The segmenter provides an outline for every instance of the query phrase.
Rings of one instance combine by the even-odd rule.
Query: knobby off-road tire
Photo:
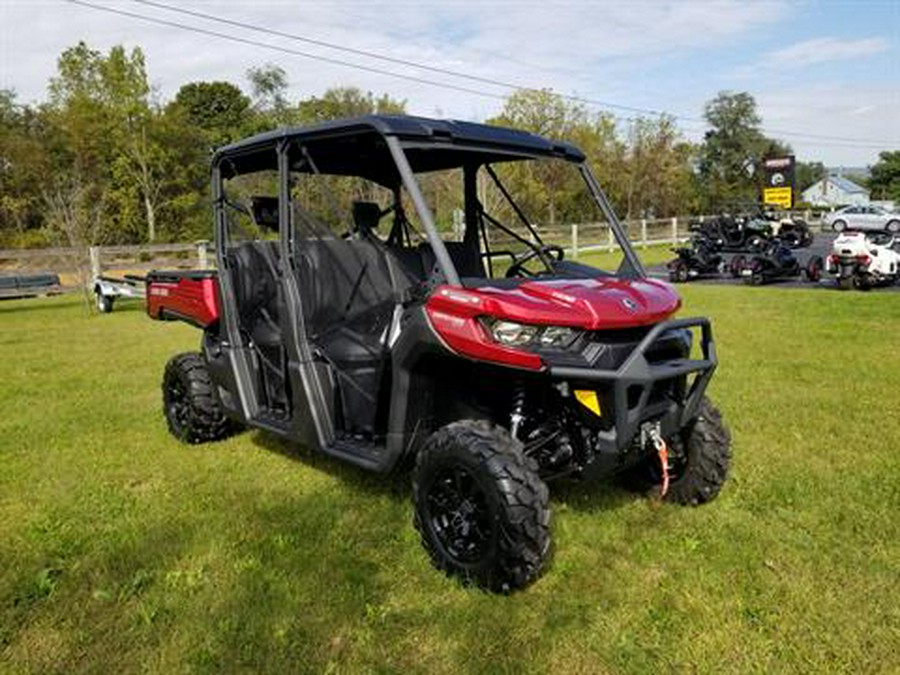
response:
[[[720,413],[705,396],[699,407],[697,417],[688,424],[677,437],[669,441],[671,455],[676,451],[681,455],[670,478],[670,485],[664,501],[687,505],[699,505],[713,500],[720,492],[727,478],[731,455],[731,442],[730,435],[722,420]],[[623,477],[627,486],[659,496],[661,477],[657,456],[648,457]]]
[[[184,443],[196,444],[223,439],[235,431],[235,426],[224,414],[203,357],[196,353],[185,353],[173,357],[166,366],[162,385],[163,397],[163,409],[170,433]]]
[[[550,513],[547,487],[539,477],[536,463],[524,456],[521,444],[510,437],[506,430],[486,422],[467,420],[450,424],[435,432],[418,455],[413,477],[414,523],[432,563],[449,576],[456,576],[465,584],[473,584],[490,591],[504,593],[525,587],[539,576],[548,560],[550,548]]]

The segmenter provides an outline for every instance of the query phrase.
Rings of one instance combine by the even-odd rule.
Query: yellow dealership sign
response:
[[[793,195],[795,164],[795,159],[792,155],[783,157],[771,157],[763,161],[763,169],[765,180],[763,188],[763,203],[775,205],[789,211],[793,205]]]
[[[774,188],[768,187],[763,189],[763,202],[766,204],[773,204],[785,209],[792,209],[792,201],[793,191],[791,187],[778,187]]]

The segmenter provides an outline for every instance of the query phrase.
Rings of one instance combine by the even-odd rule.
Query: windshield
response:
[[[462,243],[476,240],[482,258],[485,277],[489,279],[541,276],[584,276],[587,272],[569,263],[589,265],[609,274],[636,276],[640,274],[629,264],[624,248],[628,243],[618,236],[600,206],[580,165],[559,159],[530,159],[526,160],[489,162],[478,166],[470,193],[466,195],[465,176],[461,169],[420,173],[416,177],[444,242]]]

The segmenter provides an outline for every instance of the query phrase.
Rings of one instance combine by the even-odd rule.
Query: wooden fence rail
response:
[[[155,268],[193,268],[206,269],[214,260],[214,245],[207,241],[199,241],[193,243],[101,246],[81,248],[0,249],[0,274],[28,271],[54,272],[59,274],[76,273],[89,268],[91,276],[98,276],[108,270],[147,270]],[[540,236],[547,242],[561,246],[574,258],[582,253],[609,250],[615,247],[615,240],[611,229],[604,223],[578,223],[539,228]],[[646,219],[624,222],[625,229],[632,243],[640,247],[680,243],[689,238],[689,223],[697,220],[702,221],[710,216],[684,216],[662,219]],[[819,223],[810,221],[810,213],[805,213],[806,220],[817,231]],[[491,237],[492,244],[504,244],[504,238]]]

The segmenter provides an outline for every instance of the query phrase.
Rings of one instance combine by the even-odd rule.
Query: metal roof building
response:
[[[835,206],[868,204],[870,200],[869,191],[865,188],[844,177],[836,175],[829,175],[803,191],[802,196],[803,201],[815,206]]]

